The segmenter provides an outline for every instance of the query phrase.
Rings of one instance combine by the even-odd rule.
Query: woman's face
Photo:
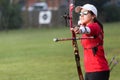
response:
[[[80,18],[81,24],[85,25],[89,25],[88,24],[93,22],[93,19],[96,17],[90,13],[90,11],[83,9],[82,9],[80,13]]]

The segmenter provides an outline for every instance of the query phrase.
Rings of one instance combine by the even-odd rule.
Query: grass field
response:
[[[0,32],[0,80],[78,80],[78,76],[77,75],[75,62],[73,53],[73,49],[71,43],[71,41],[62,42],[58,42],[58,43],[53,42],[53,38],[56,37],[60,38],[61,37],[71,37],[71,32],[70,34],[69,28],[65,27],[63,28],[45,28],[39,29],[19,30],[14,30],[6,32]],[[120,57],[120,26],[120,22],[116,22],[118,23],[112,23],[104,24],[105,37],[104,42],[105,43],[104,45],[107,59],[110,63],[110,59],[115,55],[116,55],[118,60]],[[110,80],[119,80],[120,78],[120,68],[119,70],[120,64],[119,64],[112,70]],[[81,45],[79,45],[80,51],[81,60],[81,64],[83,72],[84,72],[83,65],[83,54]],[[80,44],[79,42],[78,40],[78,44]]]

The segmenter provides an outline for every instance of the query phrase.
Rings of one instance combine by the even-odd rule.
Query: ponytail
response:
[[[98,22],[97,18],[94,18],[94,22],[97,22],[104,33],[103,27],[103,25],[99,20]]]
[[[97,20],[96,16],[93,20],[94,20],[94,22],[98,23],[100,27],[102,30],[102,32],[104,32],[102,23],[98,20]],[[92,11],[88,11],[92,14],[90,15],[95,15]]]

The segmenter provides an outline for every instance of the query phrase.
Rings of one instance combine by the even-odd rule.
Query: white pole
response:
[[[10,0],[10,4],[14,3],[13,2],[13,0]]]

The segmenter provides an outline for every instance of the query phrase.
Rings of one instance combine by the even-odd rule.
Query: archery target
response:
[[[39,14],[39,24],[50,24],[52,15],[51,11],[41,11]]]

